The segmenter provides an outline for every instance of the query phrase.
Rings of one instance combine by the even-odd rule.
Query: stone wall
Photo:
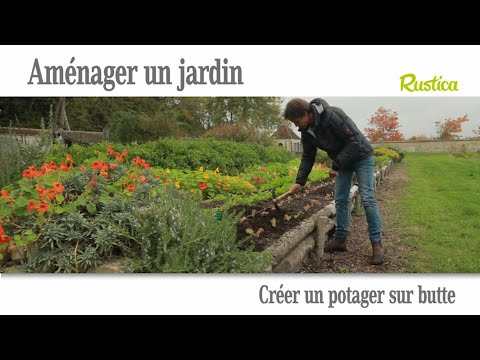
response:
[[[293,153],[302,153],[303,149],[302,150],[301,140],[299,139],[274,139],[274,143],[279,146],[282,146],[287,150]]]
[[[35,129],[21,128],[10,128],[0,127],[0,142],[2,138],[7,138],[13,136],[21,143],[34,143],[38,136],[42,133],[48,133],[48,130]],[[88,144],[102,142],[106,138],[102,132],[73,131],[62,131],[61,133],[64,140],[69,142],[71,144]],[[53,140],[53,134],[52,136],[52,142]]]
[[[406,141],[390,142],[374,143],[373,145],[378,147],[392,145],[406,152],[435,152],[439,153],[441,152],[446,153],[469,152],[476,152],[480,151],[480,139],[473,140],[450,140],[422,141]]]

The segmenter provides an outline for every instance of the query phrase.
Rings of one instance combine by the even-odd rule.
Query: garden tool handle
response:
[[[274,199],[273,200],[274,203],[276,203],[280,201],[293,193],[291,190],[290,190],[285,193],[279,196]]]

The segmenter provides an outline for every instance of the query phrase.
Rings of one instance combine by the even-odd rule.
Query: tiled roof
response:
[[[295,134],[295,133],[291,128],[286,125],[282,125],[281,127],[277,129],[277,130],[272,136],[273,138],[278,139],[294,139],[299,140],[300,138],[299,136]]]

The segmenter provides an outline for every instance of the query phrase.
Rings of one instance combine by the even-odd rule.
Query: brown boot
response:
[[[344,252],[347,250],[346,246],[347,242],[347,238],[342,238],[344,239],[338,238],[336,238],[333,240],[325,246],[325,252],[330,252],[328,253],[335,252]]]
[[[378,265],[383,264],[384,260],[385,252],[382,242],[380,241],[381,242],[373,243],[372,246],[373,254],[371,262],[371,264],[376,265]]]

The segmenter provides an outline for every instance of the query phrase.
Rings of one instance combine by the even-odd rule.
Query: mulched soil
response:
[[[313,183],[304,187],[298,192],[279,202],[278,205],[280,209],[276,209],[272,200],[250,206],[237,206],[228,210],[234,212],[243,214],[244,216],[237,225],[237,240],[242,243],[242,246],[253,246],[257,251],[261,251],[265,249],[274,242],[287,231],[326,206],[334,199],[334,183]]]
[[[392,168],[377,190],[376,197],[378,202],[383,224],[382,240],[386,249],[386,255],[384,264],[375,266],[369,263],[372,253],[371,245],[368,238],[367,224],[363,209],[358,214],[354,214],[351,218],[351,225],[346,252],[326,253],[321,264],[316,264],[314,252],[310,253],[304,261],[300,273],[372,273],[405,272],[405,268],[407,248],[402,243],[402,236],[399,222],[396,216],[398,209],[397,205],[399,197],[404,194],[404,187],[409,181],[404,163],[399,163]]]

